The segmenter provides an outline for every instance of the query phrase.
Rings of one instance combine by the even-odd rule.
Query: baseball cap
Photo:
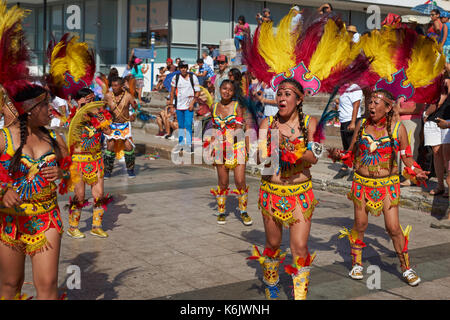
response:
[[[220,61],[228,62],[227,56],[225,55],[220,55],[217,57],[217,61],[221,62]]]
[[[350,26],[347,26],[347,30],[348,32],[352,32],[357,33],[357,29],[356,26],[352,25],[348,25]]]
[[[261,11],[264,13],[265,12],[269,12],[270,14],[270,9],[269,8],[265,8]]]
[[[173,62],[173,60],[171,58],[167,58],[166,63],[168,63],[172,64]]]
[[[296,5],[292,7],[291,10],[293,10],[300,11],[300,10],[299,6]]]
[[[138,64],[142,62],[143,61],[139,58],[137,58],[133,61],[137,64]]]

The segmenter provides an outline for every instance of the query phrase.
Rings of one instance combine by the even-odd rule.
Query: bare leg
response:
[[[432,190],[432,194],[444,189],[444,172],[445,174],[444,160],[443,149],[444,145],[438,145],[432,147],[433,153],[433,161],[437,179],[438,179],[438,187],[434,190]]]
[[[37,300],[58,300],[58,290],[57,286],[58,276],[58,270],[61,236],[55,228],[52,228],[44,232],[49,242],[48,249],[36,254],[31,257],[33,273],[33,279],[37,294]]]
[[[23,285],[24,279],[25,258],[25,254],[6,245],[0,242],[0,298],[11,299],[15,297],[17,293],[20,293]]]

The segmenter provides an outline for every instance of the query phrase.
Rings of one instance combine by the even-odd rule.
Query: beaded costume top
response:
[[[377,139],[370,134],[366,132],[364,126],[366,119],[363,119],[361,123],[363,127],[358,143],[359,152],[356,159],[359,164],[368,168],[369,172],[377,172],[381,169],[389,169],[391,158],[394,150],[394,155],[399,151],[400,143],[398,135],[398,131],[401,123],[400,121],[395,124],[392,136],[394,146],[391,146],[391,140],[389,136],[384,136]],[[394,160],[394,167],[397,166],[395,159]]]
[[[278,152],[279,156],[279,168],[277,173],[280,172],[280,177],[283,179],[287,179],[292,176],[302,172],[303,170],[311,167],[310,163],[302,160],[301,158],[307,147],[305,144],[305,138],[301,135],[292,140],[287,137],[282,136],[280,143]],[[268,150],[270,150],[271,140],[271,132],[273,125],[273,118],[272,115],[269,119],[269,127],[267,139],[267,144]],[[304,123],[305,127],[308,127],[310,119],[309,115],[304,116]]]
[[[226,129],[235,129],[237,125],[242,123],[243,119],[239,117],[237,117],[237,114],[238,102],[235,102],[233,108],[233,113],[223,118],[216,113],[218,102],[216,102],[213,106],[213,117],[212,119],[213,125],[216,129],[220,129],[223,133]]]
[[[23,202],[36,202],[49,200],[51,198],[56,197],[56,191],[57,187],[55,183],[47,181],[40,173],[40,170],[45,167],[50,167],[58,165],[55,153],[53,149],[36,159],[34,159],[28,155],[22,154],[20,161],[19,171],[13,175],[13,180],[12,187],[19,195]],[[11,160],[15,153],[11,135],[9,128],[3,128],[1,131],[5,138],[5,150],[0,159],[0,164],[4,169],[8,170]],[[50,134],[53,139],[57,139],[54,131],[50,131]]]

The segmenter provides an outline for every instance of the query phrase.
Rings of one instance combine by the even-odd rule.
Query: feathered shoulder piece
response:
[[[66,100],[69,95],[74,96],[78,90],[88,86],[92,83],[95,73],[96,66],[93,51],[89,49],[88,44],[84,42],[78,42],[78,37],[70,37],[67,32],[57,44],[54,40],[50,42],[47,52],[47,57],[50,63],[50,69],[49,86],[54,94]]]
[[[106,114],[105,118],[109,118],[105,120],[110,122],[110,115],[106,110],[102,111],[105,104],[105,101],[95,101],[89,103],[78,109],[73,117],[70,122],[67,138],[67,144],[70,151],[77,143],[81,142],[82,130],[87,125],[92,125],[90,121],[94,118],[91,114],[96,114],[92,111],[100,109],[102,115]],[[93,125],[97,124],[96,120],[93,121],[95,122]]]
[[[5,0],[0,0],[0,85],[6,90],[0,90],[0,94],[4,95],[5,93],[10,97],[3,97],[2,101],[8,101],[20,91],[28,85],[30,77],[28,66],[30,55],[26,42],[24,32],[21,24],[24,18],[28,15],[29,11],[21,8],[16,5],[8,9]]]
[[[439,98],[445,62],[445,58],[435,40],[416,33],[416,31],[406,27],[401,27],[397,28],[390,26],[385,26],[380,30],[374,30],[366,35],[361,36],[359,46],[372,61],[371,66],[364,76],[370,88],[385,89],[392,93],[396,99],[401,97],[405,100],[409,100],[419,103],[434,103]]]
[[[253,73],[258,79],[270,85],[275,90],[280,82],[286,79],[293,78],[301,84],[307,93],[313,95],[319,92],[331,93],[336,86],[340,86],[349,82],[357,83],[362,73],[369,68],[370,60],[361,52],[353,49],[351,38],[344,25],[337,16],[329,15],[314,18],[293,29],[291,23],[295,13],[291,11],[280,21],[275,34],[272,22],[265,22],[257,28],[252,38],[248,37],[243,46],[243,59],[249,71]]]

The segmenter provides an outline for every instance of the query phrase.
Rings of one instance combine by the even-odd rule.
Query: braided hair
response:
[[[303,135],[304,139],[304,144],[307,145],[308,143],[308,130],[307,126],[305,126],[304,120],[305,116],[302,109],[302,103],[301,103],[296,106],[296,110],[298,114],[299,123],[300,129]],[[303,94],[304,94],[304,90],[301,84],[297,81],[293,79],[285,79],[278,85],[280,86],[286,83],[292,84],[293,85]],[[274,116],[274,120],[277,121],[279,120],[279,115],[278,113]],[[299,96],[296,97],[299,98]]]
[[[11,160],[8,172],[12,174],[19,171],[20,167],[20,160],[23,152],[23,148],[26,143],[29,134],[28,129],[28,113],[26,112],[18,116],[20,131],[20,144]],[[46,92],[46,91],[43,87],[36,85],[32,85],[27,87],[14,96],[14,100],[18,102],[23,102],[27,100],[33,99],[37,97]],[[56,154],[58,162],[62,157],[61,150],[56,140],[52,138],[48,129],[43,126],[39,127],[40,131],[46,134],[49,143],[50,143]]]
[[[392,169],[394,158],[395,160],[394,139],[391,130],[392,120],[394,112],[392,108],[386,115],[386,127],[388,135],[390,139],[390,144],[392,151],[390,162],[390,166]],[[356,142],[352,150],[354,155],[353,166],[354,168],[356,163],[357,154],[359,150],[359,144],[361,140],[362,132],[368,125],[368,121],[366,121],[360,126],[357,137]],[[395,99],[391,92],[384,89],[377,89],[371,94],[378,93],[384,95],[384,97],[390,100],[394,101]],[[386,101],[383,101],[385,103],[386,107],[387,105]]]

